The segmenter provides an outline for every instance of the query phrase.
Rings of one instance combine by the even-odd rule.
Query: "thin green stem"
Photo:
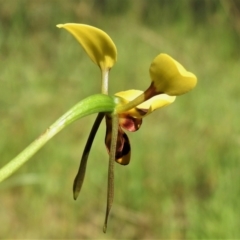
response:
[[[103,228],[103,232],[106,233],[107,229],[107,226],[108,218],[112,205],[114,197],[114,166],[116,151],[117,140],[118,132],[118,128],[119,122],[118,115],[113,115],[112,118],[112,134],[111,138],[110,155],[109,159],[108,176],[108,182],[107,201],[107,205],[106,209],[105,220]]]
[[[14,172],[31,158],[41,147],[55,135],[68,125],[77,120],[88,115],[99,112],[113,112],[115,105],[113,100],[111,97],[101,94],[96,94],[84,99],[71,108],[70,110],[61,117],[53,124],[41,135],[33,142],[18,155],[8,163],[0,169],[0,182],[7,178]]]
[[[108,95],[108,81],[109,73],[109,69],[105,70],[102,70],[102,78],[101,89],[101,93],[104,94]]]
[[[97,131],[103,118],[105,114],[106,113],[99,113],[94,123],[90,133],[86,144],[84,149],[80,163],[79,169],[77,174],[74,180],[73,189],[73,196],[75,200],[76,200],[81,190],[85,175],[88,157],[91,149],[91,147]]]

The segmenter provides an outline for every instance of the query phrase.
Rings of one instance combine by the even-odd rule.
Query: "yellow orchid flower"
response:
[[[78,199],[77,198],[82,186],[85,174],[89,152],[96,133],[101,122],[105,116],[106,128],[105,143],[109,156],[108,186],[107,201],[107,206],[103,231],[106,233],[108,216],[112,205],[113,199],[114,186],[113,182],[114,178],[114,160],[122,165],[126,165],[130,162],[131,148],[129,139],[124,129],[132,132],[137,131],[140,127],[144,118],[157,109],[168,105],[174,102],[176,97],[189,91],[194,88],[197,82],[197,78],[193,73],[189,72],[178,62],[166,54],[159,54],[152,62],[149,69],[150,77],[152,81],[149,87],[146,91],[134,90],[130,90],[117,93],[114,96],[115,107],[113,112],[109,113],[105,112],[100,112],[95,121],[86,144],[82,157],[77,175],[74,180],[73,189],[74,199]],[[100,67],[102,74],[102,94],[108,94],[108,84],[109,72],[115,63],[117,58],[117,50],[111,38],[106,33],[99,29],[94,27],[82,24],[69,23],[67,24],[59,24],[57,27],[66,29],[77,39],[92,61]]]

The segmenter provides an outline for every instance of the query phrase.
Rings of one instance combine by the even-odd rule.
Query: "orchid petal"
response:
[[[123,114],[128,115],[129,115],[133,117],[140,118],[144,117],[151,113],[155,110],[162,107],[166,106],[174,102],[176,97],[174,96],[170,96],[166,94],[159,94],[142,103],[134,108],[131,109],[125,113]],[[143,91],[137,90],[126,90],[128,91],[124,91],[116,93],[115,96],[116,96],[120,97],[122,102],[126,103],[133,100],[137,97],[143,93]]]
[[[100,67],[102,71],[107,70],[109,70],[115,63],[117,59],[117,50],[115,45],[110,37],[103,31],[97,28],[88,25],[82,24],[69,23],[65,24],[58,24],[57,27],[59,28],[63,28],[70,32],[77,40],[82,46],[92,61]]]
[[[159,54],[153,61],[149,69],[154,88],[156,93],[164,93],[173,96],[180,95],[185,93],[189,91],[193,88],[194,88],[197,82],[197,78],[196,77],[193,73],[189,72],[179,63],[168,55],[166,54]]]
[[[142,119],[140,118],[133,117],[129,115],[124,114],[120,114],[119,117],[119,125],[126,130],[131,131],[129,132],[134,132],[138,130],[141,126],[142,122]]]
[[[147,113],[143,116],[146,116],[151,113],[155,110],[162,107],[166,106],[174,102],[176,98],[176,96],[170,96],[166,94],[159,94],[161,95],[157,95],[148,100],[137,106],[137,110],[138,109],[142,111],[147,110]]]
[[[122,91],[115,94],[115,96],[118,96],[122,98],[128,102],[133,100],[137,97],[143,93],[143,91],[139,90],[132,89],[130,90]]]

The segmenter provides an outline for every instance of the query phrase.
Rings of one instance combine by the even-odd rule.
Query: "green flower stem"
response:
[[[112,118],[112,131],[111,140],[110,153],[109,160],[108,175],[108,179],[107,198],[107,204],[105,218],[103,229],[103,231],[105,234],[107,230],[107,226],[108,218],[112,205],[114,197],[114,167],[116,151],[117,144],[118,130],[119,122],[118,115],[113,115]]]
[[[101,112],[113,112],[115,105],[113,98],[103,94],[97,94],[86,98],[81,101],[74,106],[54,123],[41,135],[33,142],[18,155],[8,163],[0,169],[0,182],[7,178],[12,174],[20,167],[30,159],[43,145],[64,128],[76,120],[91,114]]]

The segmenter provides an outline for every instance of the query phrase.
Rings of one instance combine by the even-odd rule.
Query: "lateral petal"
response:
[[[129,115],[136,118],[141,118],[146,116],[152,112],[157,109],[168,105],[174,102],[176,97],[174,96],[170,96],[166,94],[159,94],[142,103],[134,108],[131,109],[125,113],[119,115]],[[124,91],[116,93],[115,96],[120,97],[121,104],[125,104],[133,100],[141,94],[143,93],[143,91],[137,90],[126,90],[128,91]]]

